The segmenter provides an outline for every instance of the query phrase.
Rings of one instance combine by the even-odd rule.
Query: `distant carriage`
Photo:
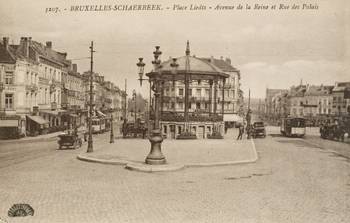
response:
[[[139,120],[141,119],[139,119],[135,122],[130,122],[124,121],[122,128],[123,138],[131,137],[135,137],[142,136],[142,138],[144,138],[148,129],[147,128],[145,124],[146,123]]]
[[[350,130],[350,117],[343,117],[333,120],[327,120],[327,122],[326,123],[321,125],[320,128],[320,134],[321,138],[325,139],[334,140],[344,141],[346,132],[349,136]]]
[[[306,122],[304,118],[299,118],[287,117],[289,118],[284,118],[281,120],[281,124],[280,131],[283,136],[294,137],[304,137],[306,130]]]

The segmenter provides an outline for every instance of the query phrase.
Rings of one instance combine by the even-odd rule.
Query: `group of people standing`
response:
[[[246,130],[247,138],[248,139],[250,139],[251,135],[252,126],[247,124],[246,125],[242,124],[240,124],[239,129],[239,133],[237,137],[237,140],[242,140],[244,133]],[[247,127],[244,127],[245,126]]]
[[[238,128],[239,132],[238,137],[237,135],[237,140],[242,140],[243,138],[244,133],[246,132],[247,134],[247,139],[250,139],[251,135],[252,125],[247,125],[245,122],[244,124],[240,124]],[[225,135],[227,132],[228,128],[225,124]]]

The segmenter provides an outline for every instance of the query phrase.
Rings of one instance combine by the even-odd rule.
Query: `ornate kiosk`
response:
[[[225,79],[230,76],[225,73],[208,60],[190,56],[190,48],[188,41],[184,57],[173,58],[161,63],[157,68],[146,74],[152,84],[156,79],[160,84],[159,106],[160,110],[159,120],[161,132],[163,137],[177,139],[214,138],[222,138],[224,131],[224,124],[223,120],[224,108],[224,88],[219,86],[225,86]],[[151,120],[155,120],[154,119],[155,103],[151,103]],[[151,101],[155,102],[154,97]]]

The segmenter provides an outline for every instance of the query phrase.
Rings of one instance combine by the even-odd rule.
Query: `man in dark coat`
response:
[[[242,140],[242,137],[244,133],[244,126],[241,124],[239,127],[239,134],[237,138],[237,140]]]

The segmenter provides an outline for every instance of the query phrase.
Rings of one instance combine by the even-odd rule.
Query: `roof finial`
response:
[[[185,53],[186,53],[187,56],[191,55],[190,54],[190,49],[189,42],[187,39],[187,44]]]

